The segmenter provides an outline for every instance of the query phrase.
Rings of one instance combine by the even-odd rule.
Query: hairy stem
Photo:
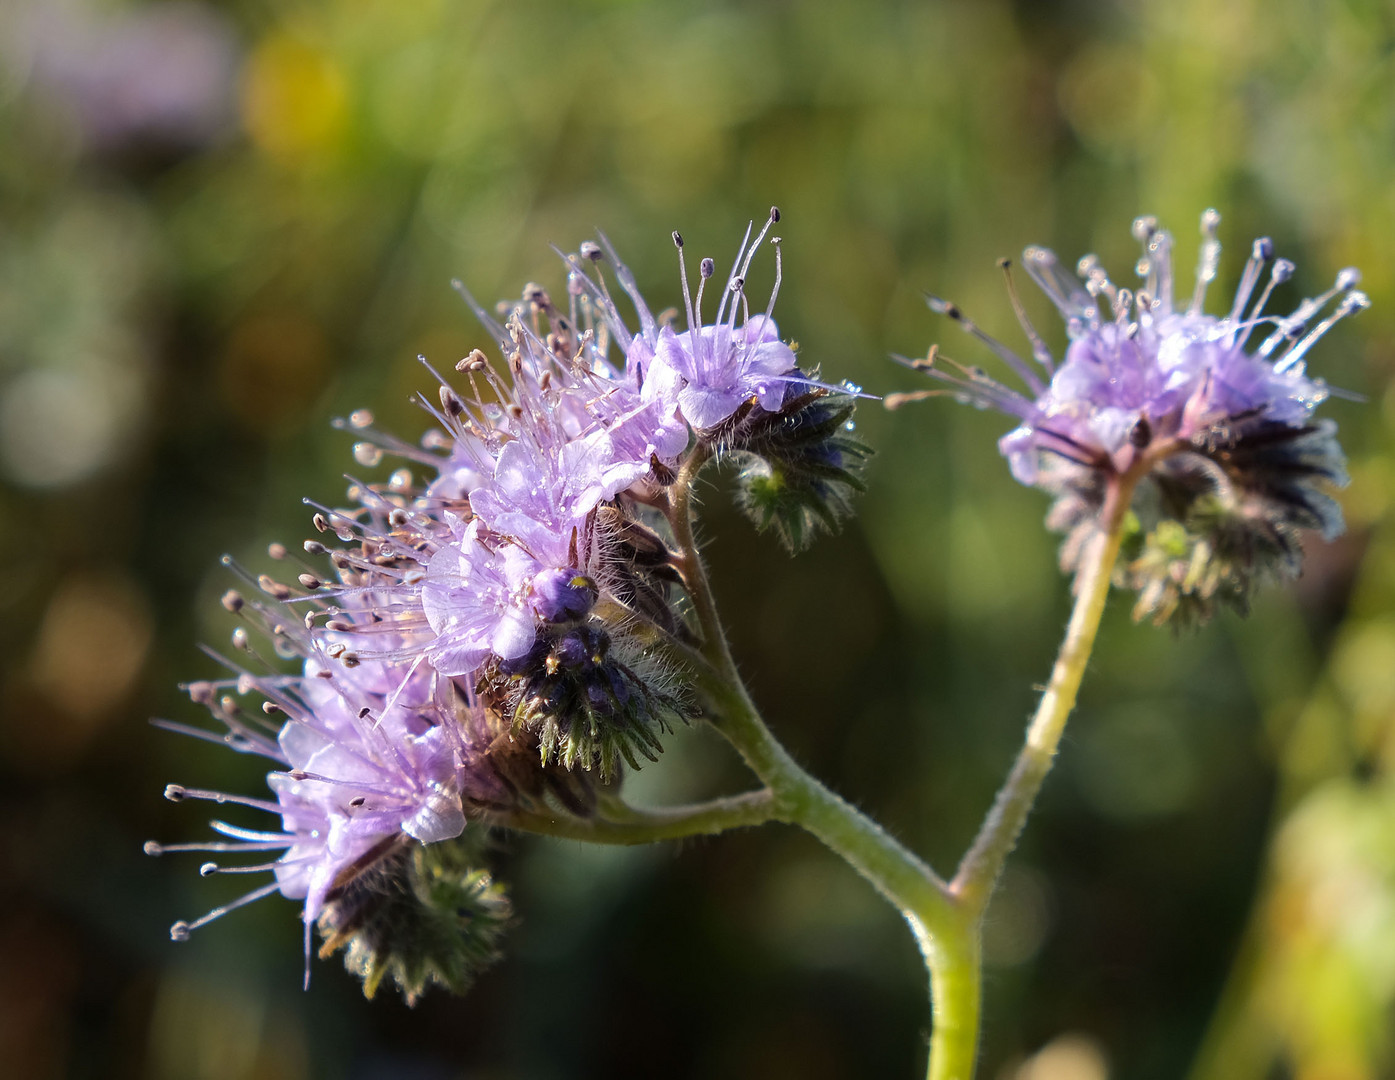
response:
[[[979,919],[960,905],[960,922],[950,931],[942,930],[935,941],[920,943],[929,971],[933,1021],[927,1080],[972,1080],[978,1055],[981,984],[981,924]]]
[[[614,845],[636,845],[701,835],[714,835],[731,829],[759,825],[776,819],[774,794],[767,788],[687,806],[653,809],[636,808],[615,800],[604,806],[605,813],[585,820],[571,815],[531,811],[516,811],[492,816],[493,823],[518,830],[548,836]]]
[[[954,1030],[959,1009],[945,1011],[944,1003],[964,993],[963,971],[971,972],[972,994],[977,996],[977,929],[947,885],[925,864],[868,817],[834,793],[798,765],[767,727],[739,675],[717,612],[715,601],[693,534],[692,484],[708,453],[700,447],[685,463],[669,492],[668,519],[681,555],[684,577],[703,639],[700,651],[706,663],[693,670],[699,690],[707,700],[713,725],[738,751],[772,794],[776,819],[804,828],[856,869],[905,916],[934,976],[936,1042],[948,1039],[968,1043],[970,1067],[977,1034]],[[935,1072],[931,1064],[933,1080],[950,1080],[954,1073]]]
[[[1046,689],[1029,724],[1023,746],[1006,781],[950,886],[970,911],[982,915],[1007,858],[1017,840],[1055,756],[1068,717],[1075,704],[1079,687],[1093,648],[1122,539],[1124,523],[1134,488],[1143,471],[1141,465],[1111,480],[1101,518],[1101,528],[1091,540],[1075,580],[1076,599],[1067,630]]]

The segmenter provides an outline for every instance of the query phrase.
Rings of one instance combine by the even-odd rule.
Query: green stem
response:
[[[932,972],[958,975],[967,969],[975,973],[970,983],[977,997],[977,928],[964,918],[962,906],[934,871],[874,822],[801,768],[768,729],[741,679],[718,615],[710,584],[693,535],[692,484],[707,455],[701,447],[685,463],[670,490],[668,518],[683,560],[682,570],[703,639],[700,651],[706,663],[693,671],[698,687],[708,700],[713,726],[733,745],[774,796],[774,818],[804,828],[850,864],[905,916]],[[943,1004],[966,984],[960,976],[952,984],[934,981],[936,1040],[967,1041],[971,1068],[977,1033],[955,1029],[958,1010],[944,1012]],[[949,1080],[957,1074],[931,1071],[935,1080]]]
[[[709,704],[714,726],[739,751],[773,798],[770,817],[805,828],[848,862],[901,911],[913,930],[929,970],[934,1015],[927,1080],[972,1080],[977,1057],[981,986],[981,929],[983,915],[995,884],[1053,762],[1067,717],[1073,708],[1103,612],[1133,490],[1155,459],[1142,453],[1128,471],[1111,479],[1101,517],[1101,527],[1089,545],[1077,577],[1075,606],[1048,686],[1029,725],[1023,749],[953,882],[947,885],[926,865],[873,822],[802,769],[767,728],[741,680],[718,616],[708,578],[693,536],[692,484],[708,453],[701,445],[684,465],[670,490],[667,516],[682,558],[684,578],[702,634],[701,665],[694,665],[694,678]]]
[[[954,933],[941,933],[930,952],[922,942],[922,951],[929,967],[933,1022],[930,1050],[928,1080],[971,1080],[977,1062],[981,989],[981,922],[975,915],[961,909],[961,924]]]
[[[687,806],[653,809],[634,808],[617,800],[605,806],[606,813],[593,818],[580,818],[565,814],[530,811],[514,811],[493,816],[493,822],[514,829],[548,836],[615,845],[636,845],[700,835],[713,835],[732,829],[763,824],[776,818],[774,795],[768,788]]]
[[[1025,742],[1008,777],[950,886],[974,914],[982,915],[1008,855],[1014,847],[1045,778],[1053,764],[1066,721],[1075,704],[1080,685],[1093,648],[1122,539],[1123,529],[1133,491],[1148,461],[1143,459],[1127,473],[1111,478],[1101,517],[1101,527],[1091,540],[1075,582],[1076,599],[1068,627],[1047,686],[1027,730]]]

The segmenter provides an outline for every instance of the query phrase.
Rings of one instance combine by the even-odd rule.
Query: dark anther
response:
[[[680,233],[675,229],[672,234],[672,238],[676,247],[681,250],[684,245],[683,239]]]
[[[778,223],[782,217],[779,208],[776,206],[772,206],[770,210],[770,219],[772,223]]]
[[[460,416],[464,410],[463,404],[451,389],[442,385],[440,389],[440,398],[443,408],[449,417],[455,418]]]
[[[1139,449],[1146,448],[1152,440],[1151,426],[1145,417],[1139,417],[1130,430],[1128,436],[1130,444]]]

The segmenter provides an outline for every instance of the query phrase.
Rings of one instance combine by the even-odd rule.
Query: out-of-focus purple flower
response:
[[[1027,393],[1010,388],[978,369],[917,360],[913,365],[953,387],[950,394],[1017,416],[1020,425],[1001,439],[1000,447],[1018,481],[1037,484],[1044,457],[1051,456],[1096,469],[1123,471],[1138,454],[1168,440],[1182,446],[1217,425],[1242,416],[1293,426],[1304,423],[1329,393],[1324,381],[1306,376],[1306,353],[1336,322],[1370,303],[1355,287],[1361,277],[1355,269],[1342,270],[1331,290],[1302,302],[1286,317],[1264,314],[1273,288],[1292,277],[1293,263],[1276,259],[1256,300],[1253,295],[1274,252],[1269,239],[1256,240],[1230,310],[1219,318],[1202,311],[1208,283],[1216,276],[1221,246],[1214,235],[1220,216],[1209,210],[1203,217],[1203,242],[1195,289],[1188,305],[1179,311],[1173,300],[1172,239],[1151,217],[1136,220],[1133,231],[1144,247],[1138,270],[1147,280],[1136,292],[1114,285],[1093,255],[1079,261],[1080,279],[1064,270],[1052,251],[1031,246],[1022,259],[1030,275],[1065,318],[1069,345],[1059,366],[1016,304],[1044,378],[1023,358],[979,329],[952,303],[932,297],[928,303],[986,344],[1024,381]],[[1258,330],[1261,343],[1251,352],[1246,345]],[[1335,307],[1314,324],[1335,297]]]
[[[60,98],[73,109],[87,147],[101,151],[120,149],[130,144],[154,144],[179,149],[199,147],[219,137],[233,120],[239,46],[227,21],[210,6],[190,2],[153,5],[115,14],[81,0],[43,0],[36,4],[15,3],[0,14],[0,53],[6,39],[33,62],[33,77],[37,90]]]

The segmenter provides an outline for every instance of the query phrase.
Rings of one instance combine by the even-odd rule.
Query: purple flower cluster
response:
[[[1306,373],[1308,352],[1338,321],[1370,305],[1355,268],[1342,270],[1329,290],[1300,302],[1287,316],[1266,314],[1272,292],[1294,275],[1294,263],[1276,258],[1269,239],[1256,239],[1229,310],[1222,316],[1206,315],[1203,301],[1219,266],[1218,213],[1209,209],[1202,217],[1202,244],[1194,291],[1184,309],[1173,298],[1172,237],[1148,217],[1136,219],[1133,232],[1143,247],[1138,291],[1116,286],[1093,255],[1080,260],[1077,278],[1063,269],[1053,252],[1032,246],[1023,253],[1026,270],[1064,317],[1069,345],[1058,363],[1029,320],[1008,276],[1009,295],[1031,347],[1032,362],[985,333],[951,302],[931,297],[928,303],[992,350],[1021,379],[1026,391],[1011,388],[980,370],[942,359],[933,348],[927,360],[905,361],[949,388],[892,396],[887,405],[942,393],[1007,413],[1019,422],[998,444],[1016,478],[1058,496],[1047,523],[1069,535],[1062,554],[1064,568],[1072,569],[1084,538],[1095,526],[1111,479],[1133,470],[1141,478],[1132,503],[1139,525],[1126,541],[1117,581],[1140,592],[1136,616],[1207,618],[1219,600],[1244,610],[1253,585],[1265,576],[1292,577],[1302,566],[1298,529],[1313,527],[1329,538],[1342,531],[1342,513],[1324,487],[1346,482],[1344,462],[1332,422],[1312,420],[1313,410],[1331,394],[1325,382]]]
[[[244,803],[281,816],[280,831],[253,831],[215,821],[225,839],[208,844],[148,845],[151,850],[283,851],[276,861],[234,870],[270,870],[275,881],[194,922],[174,924],[176,939],[232,908],[275,890],[303,902],[308,951],[311,925],[372,866],[409,845],[454,840],[483,812],[550,803],[583,815],[594,797],[586,771],[605,781],[660,749],[658,733],[689,712],[655,643],[693,641],[675,591],[683,587],[682,564],[665,541],[667,490],[698,447],[734,449],[735,426],[826,393],[797,369],[793,351],[780,341],[771,313],[749,314],[744,278],[778,213],[757,234],[747,230],[710,325],[702,322],[702,300],[714,263],[703,258],[696,297],[682,274],[686,331],[657,320],[604,237],[564,259],[568,284],[564,308],[534,284],[497,320],[456,285],[503,354],[502,370],[477,350],[456,365],[470,391],[461,393],[440,378],[439,401],[421,400],[440,425],[414,447],[377,430],[369,412],[354,413],[343,425],[359,437],[354,456],[364,466],[378,465],[385,451],[407,462],[383,483],[353,482],[351,509],[317,508],[313,523],[341,545],[306,542],[306,553],[331,560],[334,581],[307,564],[295,584],[245,575],[265,597],[228,593],[224,605],[252,621],[299,670],[292,674],[257,674],[235,667],[233,679],[189,688],[227,726],[226,744],[275,760],[271,802],[171,786],[169,797]],[[626,327],[606,282],[605,264],[636,310],[638,330]],[[262,714],[245,712],[240,696],[259,694]],[[239,628],[233,643],[250,652],[248,634]]]
[[[953,387],[952,394],[1015,416],[1020,424],[999,442],[1015,478],[1028,485],[1040,482],[1044,458],[1053,457],[1097,469],[1123,471],[1141,447],[1166,439],[1183,445],[1232,418],[1248,415],[1287,425],[1302,425],[1330,392],[1323,380],[1306,375],[1306,355],[1337,321],[1369,305],[1367,295],[1354,289],[1361,277],[1355,269],[1342,270],[1332,288],[1281,316],[1264,313],[1273,289],[1293,276],[1294,263],[1275,257],[1270,239],[1256,239],[1229,312],[1218,317],[1203,312],[1208,284],[1216,277],[1220,257],[1219,214],[1209,209],[1202,217],[1203,241],[1194,291],[1187,306],[1179,310],[1173,296],[1172,237],[1147,216],[1134,221],[1133,232],[1144,248],[1137,270],[1146,279],[1137,292],[1114,285],[1094,255],[1079,260],[1079,278],[1065,271],[1052,251],[1029,246],[1022,257],[1026,270],[1064,317],[1069,344],[1059,365],[1013,298],[1041,374],[1013,350],[985,334],[952,303],[931,297],[930,307],[953,318],[992,349],[1025,383],[1028,393],[1010,388],[976,369],[949,370],[920,360],[912,365]],[[1260,343],[1252,352],[1246,348],[1258,331]]]

